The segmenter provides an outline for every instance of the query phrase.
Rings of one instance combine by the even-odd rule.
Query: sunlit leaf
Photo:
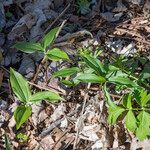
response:
[[[11,86],[13,91],[19,99],[19,100],[23,102],[27,102],[30,96],[31,96],[31,92],[27,81],[26,80],[22,75],[11,68],[10,71],[10,80]]]
[[[128,109],[132,108],[132,95],[128,93],[129,94],[126,94],[123,98],[123,103],[124,107],[128,108]]]
[[[108,81],[114,83],[121,85],[125,85],[131,87],[137,87],[137,84],[131,80],[129,78],[120,76],[121,77],[117,76],[119,77],[112,77],[108,78]]]
[[[59,95],[59,94],[49,91],[44,91],[42,92],[38,92],[34,94],[29,98],[30,100],[30,102],[38,102],[43,100],[47,100],[51,102],[56,102],[62,99]]]
[[[96,73],[98,73],[100,75],[104,75],[106,72],[103,65],[100,61],[101,60],[97,60],[99,59],[93,57],[89,55],[85,55],[83,56],[82,56],[86,64],[90,67],[96,71]]]
[[[14,118],[16,122],[16,129],[18,130],[20,128],[22,124],[26,122],[31,115],[32,114],[32,110],[31,106],[27,106],[23,105],[22,106],[18,106],[15,111],[14,114]]]
[[[75,67],[71,67],[73,68],[64,68],[58,71],[53,74],[54,77],[64,77],[69,76],[79,71],[79,68]]]
[[[104,77],[95,75],[96,74],[88,74],[84,73],[80,75],[76,78],[76,79],[82,82],[89,83],[89,82],[92,83],[104,83],[106,81]]]
[[[52,43],[55,39],[57,33],[59,29],[59,27],[57,27],[53,29],[48,33],[46,34],[42,40],[42,42],[41,42],[44,48],[44,49],[51,44],[52,44]]]
[[[108,119],[108,123],[114,125],[116,122],[118,118],[125,110],[124,108],[117,106],[115,107],[109,107],[108,110],[108,115],[109,113]]]
[[[23,52],[28,53],[33,53],[37,51],[42,52],[44,52],[44,50],[40,43],[26,42],[20,42],[16,43],[13,47]]]
[[[139,124],[137,130],[136,131],[136,135],[138,139],[142,141],[142,140],[146,139],[149,134],[150,136],[150,114],[144,111],[141,111],[139,115],[137,117],[139,123],[137,124]]]
[[[66,60],[70,59],[69,58],[66,52],[63,51],[57,48],[52,48],[54,49],[48,50],[48,52],[46,54],[48,58],[49,59],[54,61],[58,61],[62,59]]]
[[[74,82],[67,80],[61,80],[60,83],[61,83],[68,86],[74,86],[75,85]]]
[[[133,110],[129,110],[126,116],[125,120],[126,128],[130,131],[134,132],[136,130],[137,126],[136,119],[132,111]]]

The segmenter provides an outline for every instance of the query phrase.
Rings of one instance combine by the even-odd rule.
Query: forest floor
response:
[[[150,140],[139,141],[133,133],[128,131],[124,125],[124,120],[120,121],[116,124],[112,126],[108,124],[107,119],[108,114],[105,100],[103,92],[97,84],[81,84],[73,87],[60,84],[60,78],[49,79],[54,72],[65,66],[72,67],[78,63],[78,57],[76,57],[79,48],[89,48],[93,53],[98,47],[101,51],[101,62],[108,61],[112,62],[113,58],[119,58],[123,56],[127,61],[124,60],[125,65],[130,66],[135,74],[138,72],[143,74],[145,82],[150,82],[150,0],[136,0],[98,0],[100,1],[93,0],[89,1],[77,0],[43,0],[20,0],[10,1],[2,0],[0,3],[0,150],[6,149],[4,135],[7,135],[12,149],[17,150],[70,150],[74,149],[81,150],[131,150],[150,150]],[[39,91],[43,89],[49,89],[59,93],[64,100],[56,103],[50,103],[46,101],[32,105],[32,116],[23,124],[19,130],[16,130],[13,113],[19,102],[12,91],[9,80],[9,72],[10,66],[24,76],[32,85],[34,90]],[[49,30],[62,25],[62,28],[52,47],[58,47],[69,55],[70,61],[49,61],[43,65],[39,73],[33,82],[37,69],[43,57],[40,53],[27,54],[11,47],[19,41],[40,41]],[[121,99],[122,93],[110,90],[112,99],[117,100]],[[20,133],[21,137],[17,137]]]

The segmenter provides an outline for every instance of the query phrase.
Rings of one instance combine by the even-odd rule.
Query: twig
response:
[[[87,88],[85,91],[84,101],[81,113],[79,119],[79,123],[83,118],[83,116],[86,103],[88,95],[88,91],[90,88],[91,84],[89,82]],[[77,131],[74,143],[73,148],[74,149],[76,149],[76,147],[79,135],[79,128],[77,128]]]
[[[86,35],[86,34],[91,36],[92,37],[93,37],[92,33],[86,30],[81,30],[83,31],[79,31],[71,34],[67,34],[64,36],[57,39],[56,38],[56,43],[59,43],[64,41],[71,40],[73,38],[79,38],[79,36],[83,36]]]
[[[56,92],[62,95],[66,95],[65,94],[52,88],[49,88],[38,85],[31,82],[27,82],[32,86],[34,86],[38,88],[38,89],[50,91]]]
[[[50,125],[51,126],[46,129],[47,130],[42,131],[42,133],[38,136],[41,138],[45,137],[47,135],[56,127],[61,124],[62,121],[64,120],[65,116],[62,118],[58,118],[58,120],[54,122]],[[72,116],[79,111],[80,107],[81,106],[77,107],[74,111],[69,113],[67,116],[70,117]]]
[[[61,18],[70,6],[70,2],[67,6],[60,14],[47,28],[44,32],[44,34],[46,34],[56,22],[58,20]]]
[[[34,76],[34,77],[31,82],[35,82],[36,79],[42,67],[46,61],[46,56],[45,56],[37,67],[36,72]],[[31,86],[32,88],[32,85]]]
[[[118,28],[117,26],[116,30],[124,33],[128,33],[130,35],[137,37],[136,39],[135,37],[135,40],[141,43],[143,43],[149,45],[150,45],[150,42],[145,40],[145,38],[144,38],[139,34],[132,31],[126,30],[128,29]]]

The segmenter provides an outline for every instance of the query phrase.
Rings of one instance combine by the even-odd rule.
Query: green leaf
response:
[[[108,81],[114,83],[121,85],[125,85],[129,87],[137,87],[137,84],[129,79],[130,78],[119,76],[121,77],[117,76],[119,77],[112,77],[108,78]]]
[[[79,71],[79,68],[75,67],[71,67],[73,68],[64,68],[58,71],[53,74],[54,77],[64,77],[69,76],[73,74],[74,74]]]
[[[42,40],[42,42],[41,42],[44,48],[44,49],[51,44],[52,44],[52,43],[55,39],[57,33],[59,29],[59,27],[57,27],[53,29],[48,33],[46,34]]]
[[[89,82],[92,83],[104,83],[106,81],[104,77],[95,75],[96,74],[90,74],[84,73],[80,75],[76,78],[76,79],[82,82],[89,83]]]
[[[137,128],[136,119],[132,111],[133,110],[129,110],[127,114],[125,119],[126,127],[128,130],[134,132],[136,129]]]
[[[150,95],[149,93],[148,95],[146,90],[140,90],[142,91],[136,90],[134,92],[134,96],[137,103],[143,107],[148,103],[149,100],[150,102]]]
[[[28,140],[29,138],[26,134],[22,133],[18,133],[16,136],[16,137],[20,142],[24,142]]]
[[[30,96],[31,96],[31,92],[27,81],[26,80],[22,75],[11,68],[10,69],[10,80],[11,86],[13,91],[19,99],[19,100],[23,102],[27,102]]]
[[[147,136],[150,135],[150,117],[149,113],[145,112],[146,111],[141,111],[139,115],[137,117],[139,123],[138,127],[136,131],[136,135],[138,139],[142,141],[142,140],[146,139]]]
[[[33,53],[37,51],[39,51],[44,52],[43,48],[40,43],[26,42],[18,42],[20,43],[16,43],[13,47],[23,52],[28,53]]]
[[[61,59],[69,60],[69,58],[67,54],[68,53],[66,53],[63,51],[57,48],[52,48],[54,49],[48,50],[48,52],[46,54],[48,58],[49,59],[55,61],[59,61]]]
[[[93,69],[100,75],[104,75],[106,72],[102,63],[96,58],[92,57],[89,55],[85,55],[83,56],[82,56],[86,64]]]
[[[59,95],[59,94],[49,91],[45,91],[41,92],[38,92],[34,94],[30,97],[30,102],[38,102],[43,100],[47,100],[51,102],[56,102],[62,99]]]
[[[11,147],[10,142],[8,137],[5,133],[5,142],[6,150],[11,150]]]
[[[74,86],[75,85],[74,82],[67,80],[61,80],[60,82],[65,85],[70,86]]]
[[[112,101],[110,95],[107,90],[106,85],[107,84],[105,84],[103,89],[106,100],[107,103],[109,107],[116,108],[116,104]]]
[[[150,102],[150,95],[149,93],[148,95],[146,90],[142,90],[140,94],[141,100],[141,105],[144,106],[146,105],[149,100]]]
[[[22,124],[26,122],[31,115],[32,114],[32,110],[31,106],[30,106],[20,105],[22,106],[18,106],[15,111],[14,114],[14,118],[16,122],[16,129],[18,130],[20,128]]]
[[[129,93],[127,94],[123,97],[123,103],[124,107],[128,108],[129,109],[133,108],[132,107],[132,95]]]
[[[118,118],[125,110],[124,108],[117,106],[115,107],[110,107],[108,108],[108,112],[109,116],[108,117],[108,123],[113,125],[117,122],[116,121]]]

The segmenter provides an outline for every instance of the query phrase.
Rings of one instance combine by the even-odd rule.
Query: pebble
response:
[[[1,2],[0,4],[0,28],[1,28],[5,27],[6,23],[5,15],[4,10],[4,8]]]

